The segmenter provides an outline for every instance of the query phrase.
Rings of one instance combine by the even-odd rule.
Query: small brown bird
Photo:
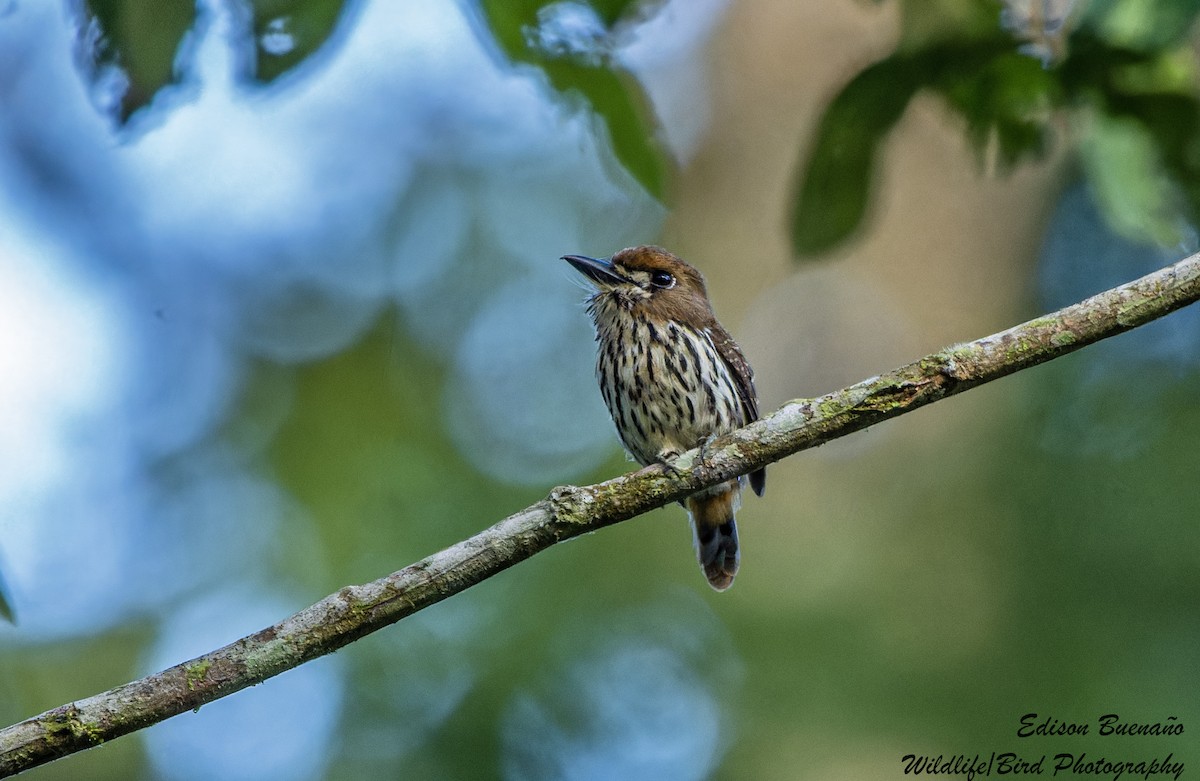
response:
[[[596,290],[587,303],[598,341],[597,377],[603,397],[626,449],[641,465],[662,464],[716,436],[733,430],[759,418],[752,371],[731,335],[719,324],[708,301],[703,275],[682,259],[659,247],[641,246],[622,250],[606,260],[572,254],[562,257],[588,278]],[[690,516],[697,556],[710,585],[719,592],[729,588],[737,572],[740,558],[735,520],[742,482],[740,477],[688,496],[683,502]],[[754,492],[761,496],[765,485],[765,470],[759,470],[748,476]]]

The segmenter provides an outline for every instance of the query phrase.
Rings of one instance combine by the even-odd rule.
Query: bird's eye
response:
[[[664,289],[668,289],[674,286],[676,281],[674,276],[668,272],[662,271],[657,271],[651,274],[650,280],[652,285],[658,288]]]

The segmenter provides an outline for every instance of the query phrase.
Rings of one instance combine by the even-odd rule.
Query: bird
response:
[[[594,326],[597,345],[596,376],[602,396],[626,450],[641,466],[661,465],[668,470],[678,455],[758,419],[758,405],[752,369],[729,332],[719,323],[709,301],[703,275],[685,260],[658,246],[645,245],[623,249],[604,259],[575,254],[561,256],[591,283],[586,308]],[[740,551],[735,516],[745,478],[739,477],[689,495],[681,502],[689,514],[696,555],[709,584],[718,592],[730,588],[740,566]],[[762,496],[765,486],[765,468],[749,474],[749,483],[756,494]]]

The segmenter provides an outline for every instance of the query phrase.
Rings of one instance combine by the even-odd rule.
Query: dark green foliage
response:
[[[1196,15],[1200,10],[1200,0],[1103,0],[1090,0],[1086,9],[1085,24],[1100,31],[1101,36],[1115,44],[1149,53],[1180,44],[1194,27]]]
[[[974,148],[1003,171],[1026,159],[1037,159],[1048,149],[1054,124],[1068,118],[1077,132],[1084,172],[1114,227],[1126,235],[1161,243],[1178,242],[1184,224],[1200,217],[1200,106],[1196,99],[1195,66],[1184,39],[1200,10],[1200,2],[1131,4],[1113,0],[1098,3],[1060,40],[1039,29],[1012,32],[1003,26],[1000,3],[959,4],[949,24],[934,0],[906,0],[905,34],[898,52],[861,72],[833,99],[822,120],[808,162],[798,174],[791,226],[794,250],[803,255],[830,250],[851,236],[862,224],[868,205],[876,150],[913,95],[923,88],[936,92],[965,123],[965,131]]]
[[[545,73],[551,85],[560,92],[582,96],[606,126],[617,158],[648,192],[660,199],[664,194],[668,160],[658,142],[652,114],[636,79],[614,68],[604,54],[605,41],[598,42],[601,55],[591,59],[545,48],[530,42],[530,34],[538,29],[541,9],[553,4],[552,0],[483,0],[481,7],[486,29],[511,61],[534,65]],[[153,98],[159,89],[178,80],[174,62],[185,37],[195,24],[195,4],[189,0],[168,0],[148,5],[128,0],[89,0],[85,11],[100,31],[99,46],[94,54],[97,64],[121,66],[129,78],[129,87],[120,104],[119,118],[123,121]],[[253,0],[251,26],[256,45],[255,79],[268,83],[308,58],[328,40],[343,10],[344,0]],[[607,32],[639,11],[643,4],[632,0],[593,0],[589,5]]]
[[[488,28],[507,57],[516,62],[534,65],[545,73],[551,85],[560,92],[582,95],[607,126],[616,157],[648,192],[661,199],[665,192],[666,158],[657,141],[651,113],[639,86],[633,78],[611,67],[606,57],[590,58],[549,51],[530,43],[529,34],[539,27],[539,11],[554,4],[554,0],[482,0],[481,7]],[[592,0],[588,3],[610,33],[615,24],[637,12],[642,4],[633,0]]]
[[[342,0],[253,0],[253,30],[256,42],[256,78],[264,82],[271,81],[315,52],[330,36],[340,16],[343,5]],[[292,48],[282,53],[274,53],[264,43],[270,36],[283,31],[292,38]]]
[[[7,589],[3,577],[3,572],[0,570],[0,619],[13,623],[17,621],[10,600],[7,595]]]
[[[967,119],[967,133],[981,150],[994,139],[1000,161],[1007,166],[1043,151],[1044,135],[1041,125],[1030,118],[1048,99],[1056,86],[1037,62],[1014,51],[1011,38],[989,47],[974,41],[946,41],[912,52],[898,52],[862,71],[835,97],[823,116],[806,170],[802,177],[792,219],[794,247],[802,254],[815,254],[835,247],[861,224],[869,203],[871,180],[878,146],[902,115],[913,95],[922,88],[934,88]]]
[[[162,0],[152,3],[143,3],[136,0],[87,0],[85,11],[99,28],[100,37],[94,54],[97,65],[115,65],[124,69],[130,85],[120,104],[120,116],[123,121],[134,111],[150,101],[159,88],[175,80],[174,60],[182,40],[194,23],[195,3],[188,0]]]
[[[832,247],[860,223],[866,210],[870,180],[879,144],[900,117],[919,84],[911,64],[905,57],[893,56],[869,67],[858,75],[833,101],[823,116],[801,191],[793,218],[795,242],[799,252],[815,253]]]
[[[1017,53],[1009,41],[1002,45],[986,51],[970,45],[960,52],[951,47],[929,53],[930,59],[951,65],[943,70],[933,88],[966,119],[968,139],[980,150],[994,140],[999,163],[1004,167],[1011,167],[1026,157],[1034,157],[1044,153],[1046,108],[1058,97],[1058,84],[1035,58]]]
[[[942,0],[902,0],[903,35],[897,51],[854,77],[828,106],[806,162],[797,173],[790,221],[794,249],[803,256],[829,251],[853,235],[867,217],[878,148],[920,90],[934,90],[962,120],[964,132],[981,157],[1002,172],[1023,161],[1040,158],[1049,149],[1053,131],[1069,119],[1083,172],[1115,229],[1131,237],[1168,244],[1179,241],[1186,224],[1200,217],[1200,106],[1197,102],[1195,58],[1186,44],[1200,9],[1200,0],[1097,0],[1060,30],[1042,20],[1004,24],[1001,2],[947,3]],[[549,0],[480,0],[481,26],[510,60],[539,68],[556,91],[583,98],[604,123],[619,161],[654,197],[664,197],[669,167],[644,95],[633,77],[611,66],[612,29],[646,11],[637,0],[590,0],[599,25],[594,47],[584,52],[565,50],[536,40]],[[174,60],[195,19],[195,5],[187,0],[164,0],[147,6],[127,0],[87,0],[86,11],[101,33],[94,55],[98,64],[120,66],[128,74],[129,88],[119,107],[123,120],[176,78]],[[256,44],[256,78],[267,83],[304,60],[326,42],[343,11],[343,0],[252,0],[252,23]]]
[[[88,21],[98,27],[99,39],[93,55],[96,65],[116,65],[125,72],[130,86],[120,102],[119,117],[122,121],[151,101],[158,90],[178,80],[175,61],[181,47],[196,21],[196,4],[190,0],[160,0],[151,4],[132,0],[88,0],[85,7]],[[343,9],[343,0],[254,0],[250,5],[253,15],[251,24],[256,44],[256,80],[269,82],[307,58],[327,40]],[[272,45],[273,35],[276,42],[287,36],[288,43],[279,49]]]

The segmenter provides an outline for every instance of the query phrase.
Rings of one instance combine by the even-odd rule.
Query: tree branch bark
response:
[[[346,587],[271,627],[156,674],[62,706],[0,730],[0,776],[8,776],[126,734],[233,693],[337,649],[476,584],[561,541],[623,521],[679,499],[695,491],[982,384],[1044,362],[1141,325],[1200,299],[1200,257],[1200,253],[1153,274],[992,336],[942,350],[896,370],[816,399],[790,401],[770,416],[711,443],[702,464],[694,451],[684,454],[671,474],[651,467],[588,487],[556,487],[546,499],[451,547],[371,583]]]

